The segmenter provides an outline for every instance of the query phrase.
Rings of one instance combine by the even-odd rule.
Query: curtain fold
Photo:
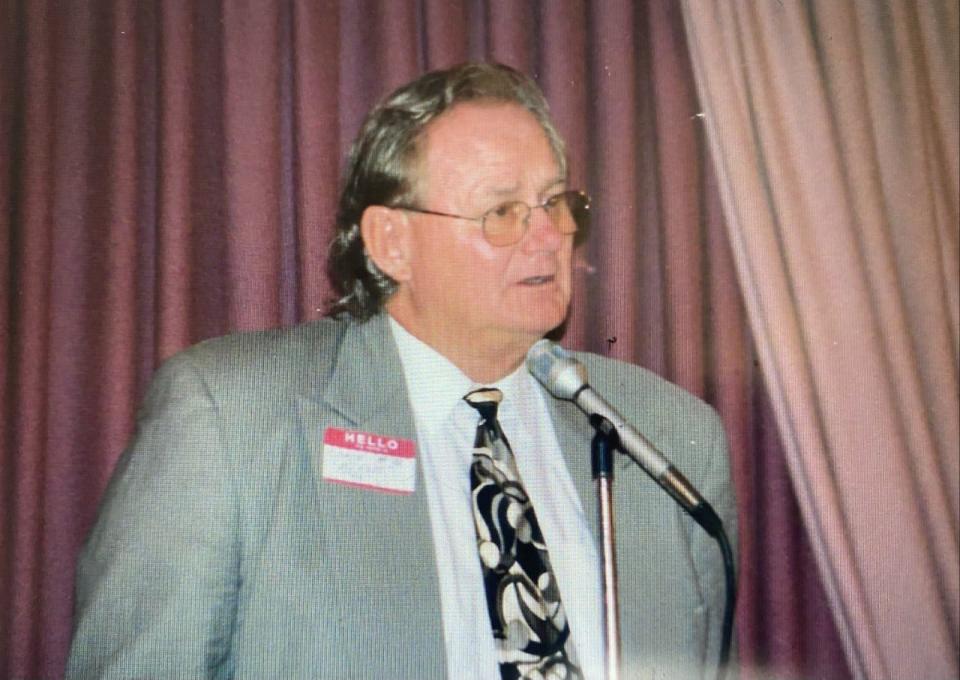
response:
[[[840,2],[703,4],[684,2],[688,38],[739,279],[797,495],[852,671],[864,678],[956,677],[960,588],[958,387],[958,115],[958,11],[954,3]]]
[[[770,406],[758,372],[714,173],[708,158],[680,9],[672,0],[524,3],[501,0],[363,0],[356,2],[281,0],[267,3],[97,2],[8,1],[0,17],[0,372],[0,677],[57,677],[62,674],[71,632],[74,563],[113,467],[132,431],[137,406],[157,365],[176,351],[213,335],[311,320],[325,312],[333,295],[324,270],[344,156],[365,112],[387,91],[424,71],[471,59],[501,60],[530,72],[544,88],[571,156],[571,185],[590,190],[596,206],[592,239],[576,257],[574,305],[563,339],[570,346],[634,361],[686,387],[718,408],[729,432],[741,522],[741,605],[737,622],[741,656],[750,672],[844,678],[848,673],[801,528]],[[957,248],[948,202],[940,206],[943,277]],[[955,158],[943,153],[931,166],[956,173]],[[952,133],[944,117],[930,145]],[[933,371],[916,380],[936,386],[943,377]],[[945,96],[930,83],[930,100]]]

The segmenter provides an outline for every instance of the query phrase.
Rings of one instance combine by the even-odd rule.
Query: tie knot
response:
[[[465,395],[463,398],[469,405],[478,411],[483,419],[487,421],[494,421],[496,418],[498,405],[502,399],[503,395],[500,389],[484,387],[472,391]]]

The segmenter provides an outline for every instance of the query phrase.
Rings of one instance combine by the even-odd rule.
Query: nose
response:
[[[538,205],[531,208],[525,220],[526,228],[521,244],[525,250],[532,252],[543,250],[552,251],[559,250],[565,237],[553,222],[544,206]]]

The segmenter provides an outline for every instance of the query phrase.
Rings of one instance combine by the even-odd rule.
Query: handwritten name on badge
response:
[[[322,480],[392,494],[409,494],[414,491],[416,475],[415,445],[412,440],[336,428],[327,428],[324,433],[322,467]]]

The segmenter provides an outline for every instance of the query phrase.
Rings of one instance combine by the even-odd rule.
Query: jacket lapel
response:
[[[382,314],[364,323],[351,323],[345,331],[328,377],[321,380],[314,394],[300,402],[300,410],[322,508],[327,509],[325,520],[333,529],[324,536],[326,550],[343,556],[351,569],[350,585],[356,588],[358,607],[373,606],[377,620],[357,624],[376,625],[379,653],[367,660],[373,677],[378,672],[380,660],[404,677],[440,677],[445,673],[439,587],[428,505],[422,470],[418,462],[415,492],[405,496],[349,487],[322,480],[324,430],[332,427],[416,441],[416,430],[399,356],[386,316]],[[370,604],[370,583],[382,601]]]
[[[351,323],[346,330],[329,377],[318,391],[318,398],[326,409],[341,416],[345,422],[361,427],[369,427],[410,439],[415,438],[415,426],[404,380],[401,362],[386,316],[380,315],[364,323]]]

